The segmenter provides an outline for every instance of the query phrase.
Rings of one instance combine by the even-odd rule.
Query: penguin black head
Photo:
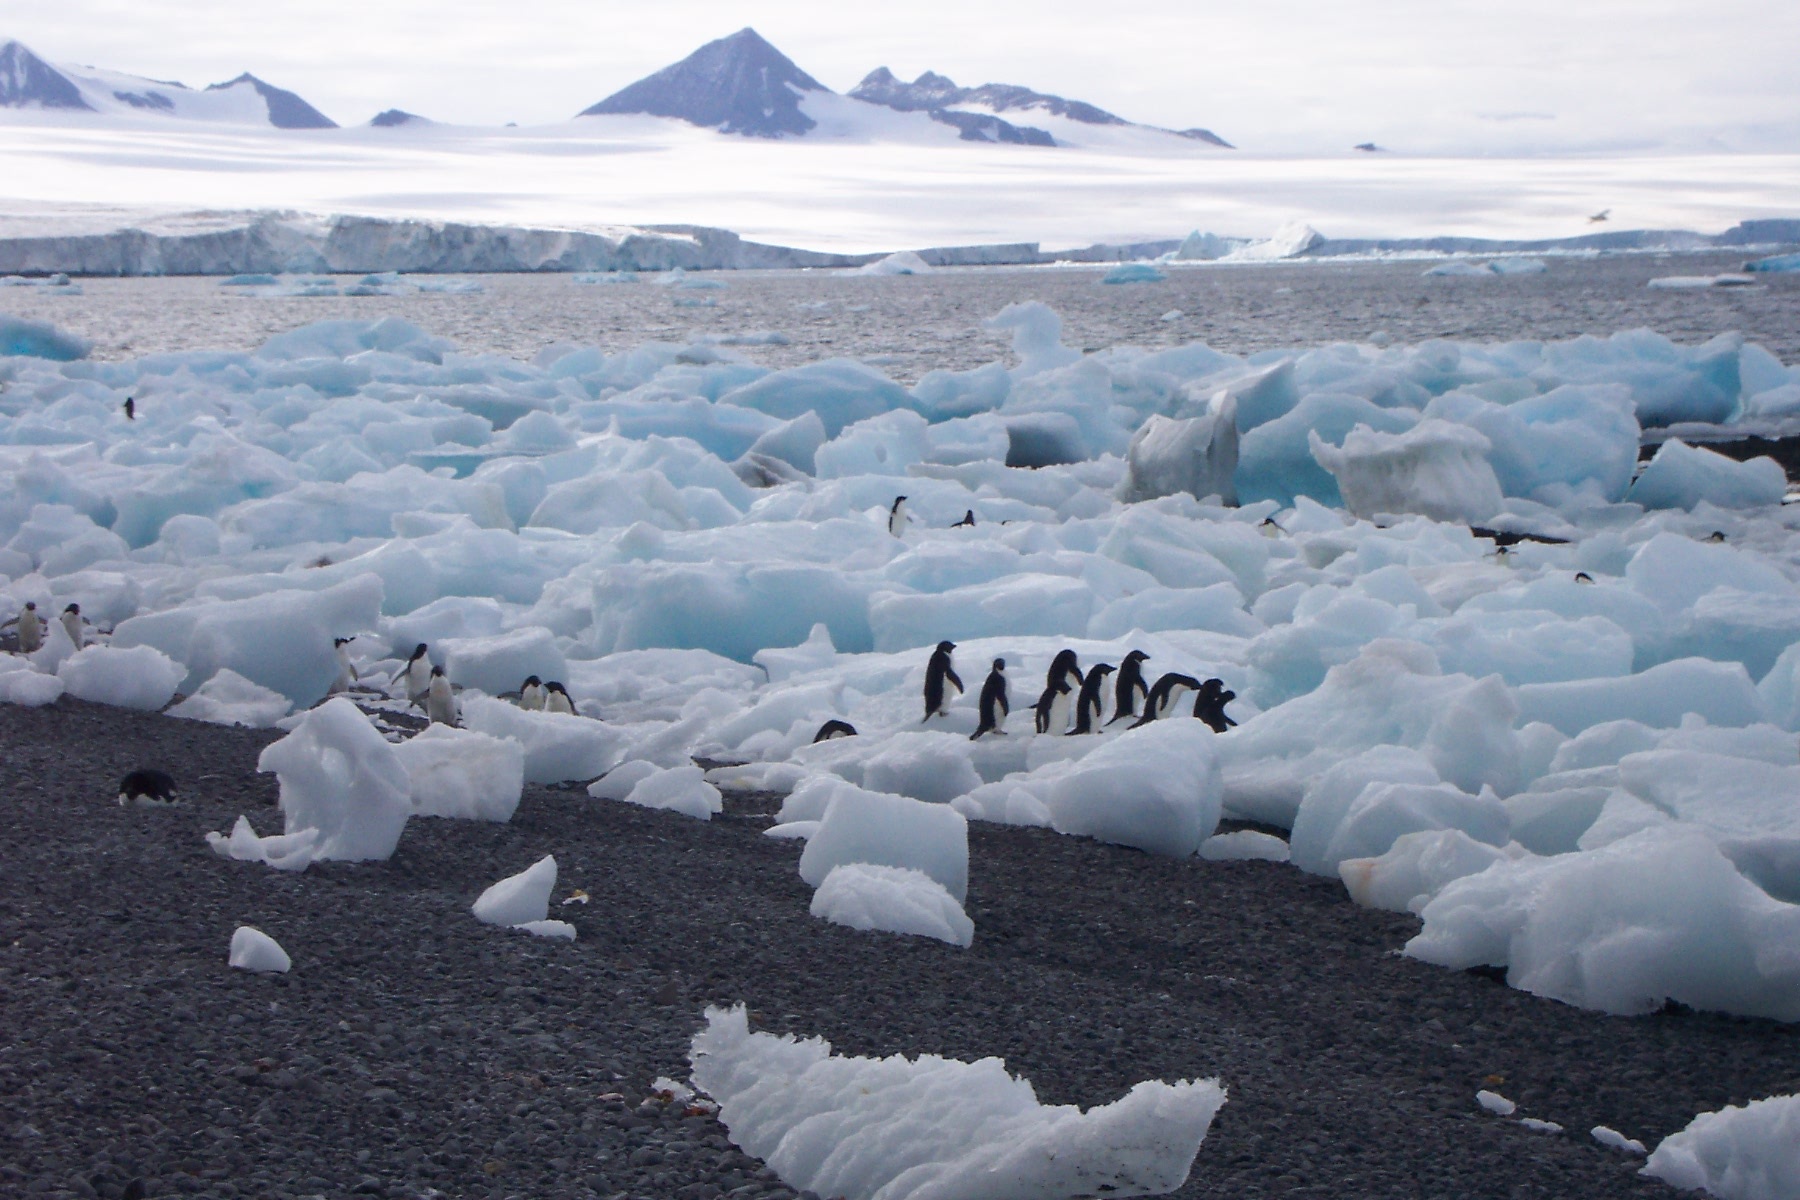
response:
[[[70,603],[65,608],[64,612],[68,614],[81,615],[78,603]]]
[[[334,646],[340,648],[350,643],[355,638],[336,637],[334,640]]]
[[[1715,530],[1704,540],[1713,543],[1723,543],[1727,541],[1727,536],[1723,531]]]
[[[177,801],[177,790],[174,781],[167,773],[151,768],[138,768],[128,773],[120,783],[119,803],[123,805],[135,801],[140,801],[155,804],[171,804]]]
[[[428,651],[428,647],[427,643],[422,642],[417,644],[416,648],[411,655],[409,661],[415,661],[425,656]]]
[[[444,674],[442,666],[434,665],[431,671],[431,678],[436,679],[444,676]]]
[[[542,686],[542,682],[539,677],[534,674],[528,676],[524,681],[522,686],[526,688],[537,686]]]
[[[1589,584],[1593,584],[1595,581],[1591,575],[1584,571],[1575,573],[1574,581],[1578,583]]]
[[[1125,656],[1125,662],[1130,663],[1140,663],[1149,659],[1149,655],[1145,652],[1134,649]]]
[[[898,495],[895,499],[890,507],[890,511],[895,511],[903,503],[908,500],[908,496],[904,495]]]
[[[937,653],[947,654],[954,650],[956,644],[948,640],[939,642],[936,648]]]
[[[33,611],[35,612],[37,607],[35,603],[28,601],[24,606],[26,610]]]
[[[1224,689],[1222,680],[1218,678],[1209,678],[1200,685],[1199,694],[1210,699],[1221,694]]]
[[[564,684],[558,681],[550,681],[544,685],[547,691],[568,697]]]
[[[995,658],[992,663],[993,670],[998,671],[1004,671],[1007,661],[1003,658]]]
[[[952,527],[972,527],[976,525],[976,521],[972,509],[966,511],[964,517],[959,521]]]

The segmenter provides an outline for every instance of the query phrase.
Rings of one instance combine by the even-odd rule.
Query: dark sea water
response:
[[[1791,364],[1800,362],[1800,276],[1769,276],[1753,287],[1666,291],[1645,286],[1654,277],[1735,272],[1742,253],[1552,258],[1543,274],[1472,279],[1424,276],[1429,261],[1301,262],[1254,266],[1177,267],[1161,284],[1103,285],[1103,268],[963,268],[916,277],[867,277],[827,271],[734,272],[698,277],[725,283],[722,289],[668,287],[647,276],[631,285],[585,285],[561,274],[479,276],[481,294],[263,299],[196,277],[80,280],[80,296],[34,287],[0,288],[0,312],[49,321],[94,340],[96,358],[116,359],[173,350],[252,348],[273,334],[321,319],[399,316],[465,349],[528,358],[552,342],[591,344],[613,351],[648,342],[777,333],[787,343],[736,347],[755,362],[780,367],[837,356],[862,358],[906,382],[935,367],[963,369],[1006,356],[1007,337],[983,331],[982,321],[1014,301],[1042,300],[1063,315],[1067,344],[1089,350],[1124,344],[1153,347],[1200,341],[1233,354],[1342,341],[1553,340],[1647,327],[1686,344],[1738,330]]]

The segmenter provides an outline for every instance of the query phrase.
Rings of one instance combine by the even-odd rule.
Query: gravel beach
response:
[[[974,825],[967,910],[977,926],[973,949],[838,927],[808,916],[809,890],[794,870],[801,843],[761,837],[778,798],[728,793],[726,813],[711,823],[590,799],[582,789],[530,787],[509,825],[414,818],[390,863],[316,866],[299,876],[216,857],[201,837],[246,813],[261,832],[279,831],[275,779],[255,773],[256,754],[279,734],[206,725],[63,699],[43,710],[0,706],[0,801],[9,819],[0,864],[0,1194],[10,1196],[791,1197],[762,1163],[736,1152],[717,1121],[650,1097],[655,1076],[686,1077],[686,1047],[706,1005],[746,1002],[761,1029],[829,1037],[839,1053],[1001,1056],[1049,1103],[1107,1104],[1141,1078],[1219,1077],[1231,1091],[1179,1197],[1672,1197],[1587,1132],[1602,1123],[1652,1145],[1702,1111],[1800,1089],[1800,1027],[1677,1010],[1630,1020],[1585,1012],[1396,955],[1417,921],[1353,906],[1341,886],[1283,865],[1170,860],[1042,831]],[[562,867],[556,899],[583,888],[593,901],[551,910],[580,930],[572,945],[483,926],[468,911],[482,888],[552,852]],[[240,923],[267,931],[294,957],[290,975],[263,977],[227,968],[226,943]],[[176,810],[120,809],[118,778],[139,764],[165,767],[185,786]],[[1540,1133],[1476,1105],[1484,1087],[1565,1131]]]

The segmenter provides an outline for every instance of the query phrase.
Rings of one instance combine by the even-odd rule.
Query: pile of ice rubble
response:
[[[599,780],[595,794],[710,817],[733,786],[791,791],[776,833],[801,837],[820,915],[968,943],[966,819],[1046,826],[1170,855],[1273,858],[1344,879],[1359,901],[1417,911],[1424,923],[1408,952],[1439,964],[1505,966],[1516,986],[1612,1012],[1645,1012],[1665,1002],[1800,1020],[1800,550],[1780,468],[1669,441],[1634,480],[1641,427],[1800,410],[1800,372],[1730,335],[1687,348],[1645,331],[1561,343],[1342,345],[1237,358],[1201,346],[1082,354],[1063,345],[1054,313],[1028,304],[1000,314],[1020,361],[925,376],[911,389],[849,359],[768,372],[713,344],[548,349],[532,362],[468,353],[397,320],[323,322],[274,337],[258,351],[158,354],[127,362],[0,358],[0,610],[79,608],[106,638],[80,649],[52,625],[42,650],[0,663],[0,698],[42,704],[62,693],[153,708],[182,693],[182,716],[291,726],[264,759],[280,776],[287,830],[262,838],[246,825],[219,839],[225,853],[282,864],[383,857],[411,814],[507,819],[522,781]],[[1187,718],[1089,736],[1033,736],[1031,711],[1052,655],[1068,646],[1085,667],[1143,649],[1149,670],[1225,680],[1241,727],[1219,736]],[[350,636],[351,674],[383,682],[421,641],[461,690],[462,723],[394,747],[345,699],[312,709],[344,675],[332,639]],[[974,740],[978,684],[994,658],[1007,660],[1013,713],[1004,736]],[[947,638],[970,688],[922,724],[926,649]],[[581,715],[524,710],[498,697],[531,674],[564,682]],[[827,719],[849,721],[858,736],[812,744]],[[1535,535],[1503,552],[1470,528]],[[1213,842],[1222,816],[1262,826]]]

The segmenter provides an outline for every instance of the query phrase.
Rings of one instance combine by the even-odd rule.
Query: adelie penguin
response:
[[[357,681],[356,670],[349,658],[347,647],[353,639],[339,637],[334,639],[334,647],[338,669],[328,694],[338,694],[350,691]]]
[[[60,621],[73,646],[79,650],[85,646],[85,627],[88,623],[81,614],[78,603],[69,603],[60,615]]]
[[[825,741],[841,738],[857,736],[857,730],[849,722],[839,719],[829,719],[822,725],[813,740],[814,744]]]
[[[149,768],[138,768],[126,774],[120,784],[118,802],[122,807],[134,804],[147,807],[168,806],[178,803],[178,794],[174,780],[165,772]]]
[[[522,684],[516,703],[520,709],[537,711],[545,709],[547,697],[546,689],[539,677],[534,674],[527,677]]]
[[[1088,734],[1096,732],[1100,726],[1105,704],[1103,689],[1106,677],[1114,672],[1115,668],[1109,664],[1101,663],[1091,667],[1082,685],[1076,704],[1076,719],[1072,734]]]
[[[1148,697],[1148,688],[1144,680],[1142,666],[1149,656],[1142,651],[1133,650],[1126,655],[1119,668],[1115,688],[1115,714],[1108,724],[1137,715],[1139,701]]]
[[[566,715],[578,715],[574,703],[561,682],[551,681],[545,684],[545,711]]]
[[[976,521],[972,510],[966,510],[964,517],[960,520],[952,525],[952,528],[969,527],[975,527]]]
[[[942,641],[935,647],[927,666],[923,689],[924,709],[924,720],[928,721],[934,716],[946,716],[952,697],[948,691],[953,686],[957,694],[961,694],[965,689],[952,664],[952,653],[956,645],[949,641]]]
[[[1072,689],[1078,689],[1084,685],[1084,677],[1078,666],[1078,659],[1074,650],[1064,648],[1054,657],[1047,672],[1046,687],[1053,687],[1060,683],[1069,683]]]
[[[1006,664],[1004,658],[995,658],[992,663],[991,671],[984,684],[979,698],[980,718],[978,727],[969,740],[976,740],[989,733],[1005,734],[1001,727],[1010,711],[1007,680],[1005,673]]]
[[[887,521],[888,531],[892,536],[899,537],[903,536],[907,520],[906,503],[908,496],[901,495],[896,497],[890,508]]]
[[[393,682],[399,685],[403,680],[407,699],[414,704],[421,704],[430,686],[434,669],[428,656],[428,643],[420,642],[407,662],[395,676]]]
[[[31,654],[42,648],[44,637],[44,622],[37,609],[35,602],[27,602],[17,617],[4,624],[8,626],[16,625],[20,651],[26,654]]]
[[[1216,733],[1223,733],[1228,729],[1237,725],[1236,721],[1224,712],[1225,705],[1237,697],[1235,692],[1224,688],[1223,681],[1217,678],[1210,678],[1203,682],[1196,696],[1192,716],[1203,721]]]
[[[1595,580],[1590,574],[1584,571],[1578,571],[1574,577],[1574,582],[1581,584],[1594,584]]]
[[[1066,677],[1048,684],[1034,707],[1036,733],[1043,734],[1062,735],[1068,731],[1074,689]]]
[[[432,667],[425,697],[425,709],[430,723],[454,726],[459,724],[457,706],[452,686],[441,667]]]
[[[125,417],[128,421],[135,420],[135,401],[134,397],[128,397],[122,406]]]
[[[1199,691],[1201,684],[1193,676],[1175,672],[1169,672],[1160,677],[1150,691],[1146,699],[1143,713],[1130,728],[1137,728],[1168,715],[1189,691]]]

